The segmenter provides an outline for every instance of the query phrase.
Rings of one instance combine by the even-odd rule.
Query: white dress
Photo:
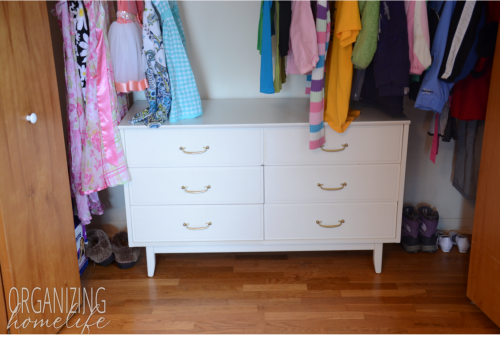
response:
[[[118,92],[142,91],[148,87],[148,83],[146,79],[144,64],[142,58],[142,48],[143,44],[142,29],[138,19],[142,17],[143,7],[142,1],[130,1],[120,0],[118,4],[117,21],[113,22],[109,30],[108,36],[116,90]]]

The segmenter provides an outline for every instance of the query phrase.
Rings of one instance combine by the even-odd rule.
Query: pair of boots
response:
[[[128,245],[128,237],[127,232],[123,231],[117,233],[112,237],[111,242],[105,231],[98,229],[94,229],[87,231],[87,236],[88,244],[86,244],[86,256],[99,265],[106,266],[110,265],[115,260],[120,269],[127,269],[133,267],[136,263],[138,259],[140,251],[140,248],[130,248]]]
[[[430,207],[424,206],[418,208],[418,213],[413,207],[409,206],[403,208],[402,228],[401,237],[401,244],[405,251],[412,253],[420,251],[433,253],[438,251],[437,242],[438,235],[437,237],[436,231],[439,219],[439,215],[437,211],[433,211]]]

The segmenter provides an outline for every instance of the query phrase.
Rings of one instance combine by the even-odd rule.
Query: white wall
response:
[[[259,94],[260,68],[260,56],[256,48],[260,1],[223,1],[219,2],[205,1],[200,2],[186,1],[178,3],[185,31],[189,56],[200,94],[202,99],[248,98],[263,97],[304,97],[305,80],[303,76],[293,75],[288,77],[281,93],[272,95]],[[431,137],[426,135],[432,114],[413,108],[408,99],[405,103],[405,112],[411,121],[406,180],[405,201],[414,205],[425,203],[437,209],[441,216],[440,227],[447,230],[454,229],[471,232],[475,203],[463,199],[451,184],[455,142],[441,144],[435,165],[429,159]],[[106,227],[109,232],[126,227],[123,187],[115,187],[99,193],[107,208],[104,215],[94,218],[93,224]],[[144,99],[143,93],[135,93],[134,100]]]

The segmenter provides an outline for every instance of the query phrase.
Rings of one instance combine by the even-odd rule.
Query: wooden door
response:
[[[498,34],[490,87],[481,157],[479,181],[476,202],[468,280],[467,295],[496,325],[500,326],[500,139],[499,135],[500,125],[500,34]]]
[[[5,299],[3,293],[3,285],[1,277],[1,265],[0,268],[0,334],[4,334],[8,333],[7,326],[8,326],[6,308],[5,303]],[[1,214],[0,217],[1,219]]]
[[[70,192],[59,100],[47,11],[45,2],[10,2],[0,2],[0,63],[1,67],[0,86],[0,258],[7,313],[10,319],[12,308],[16,305],[13,298],[9,301],[9,292],[14,286],[20,293],[23,287],[28,289],[37,310],[37,300],[43,303],[46,290],[75,287],[80,288]],[[58,317],[66,318],[66,308],[55,307],[42,313],[26,312],[17,314],[18,325],[27,319],[34,320],[47,320],[51,323]],[[57,329],[30,325],[26,329],[10,327],[10,332],[29,333],[54,333]],[[27,122],[26,116],[34,112],[38,117],[36,123]],[[37,287],[42,291],[32,292]]]

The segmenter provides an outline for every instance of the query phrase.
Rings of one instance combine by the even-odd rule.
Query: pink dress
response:
[[[83,162],[82,145],[85,141],[86,120],[85,119],[83,94],[79,78],[76,60],[71,36],[74,35],[75,25],[71,23],[67,1],[59,1],[51,13],[57,16],[63,39],[65,70],[68,129],[68,160],[70,180],[71,195],[75,198],[78,216],[80,220],[84,225],[89,224],[92,218],[91,214],[103,215],[103,207],[96,192],[88,194],[84,194],[82,190],[82,168]]]
[[[89,17],[89,23],[90,29],[87,92],[87,103],[85,111],[87,123],[86,130],[86,141],[83,148],[83,155],[85,159],[83,163],[83,179],[82,190],[86,194],[128,182],[130,178],[126,165],[120,135],[117,128],[120,118],[120,114],[122,107],[119,103],[116,92],[106,30],[107,29],[105,10],[101,2],[93,1],[84,1]]]
[[[142,59],[142,53],[143,43],[142,30],[140,22],[140,18],[142,18],[143,6],[142,1],[133,1],[119,0],[118,4],[117,21],[113,22],[109,29],[109,44],[115,80],[115,86],[118,92],[142,91],[148,87],[148,83],[145,74],[145,66]]]

